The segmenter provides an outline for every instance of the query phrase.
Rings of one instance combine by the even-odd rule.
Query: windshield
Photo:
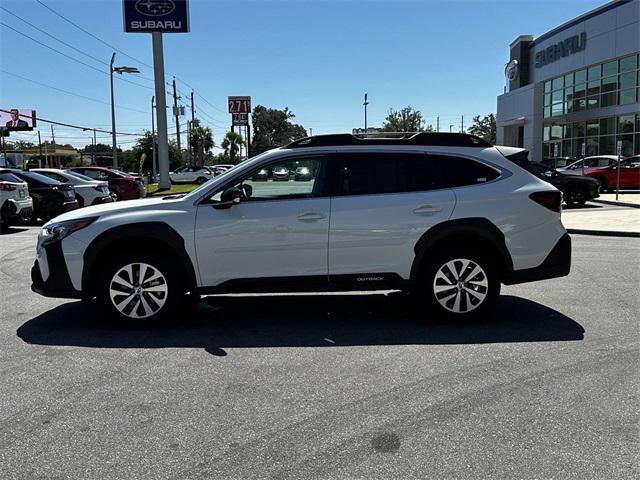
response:
[[[69,175],[82,180],[91,182],[95,182],[96,180],[84,175],[77,172],[71,171],[65,171],[65,174]]]

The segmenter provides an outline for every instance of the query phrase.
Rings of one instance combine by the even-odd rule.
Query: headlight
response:
[[[82,219],[58,222],[55,222],[45,226],[41,229],[42,245],[43,245],[64,239],[66,237],[72,233],[86,227],[95,221],[99,217],[91,217]]]

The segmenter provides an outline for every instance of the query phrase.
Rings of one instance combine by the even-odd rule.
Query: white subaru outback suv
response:
[[[243,292],[365,290],[401,289],[412,293],[435,317],[447,319],[478,319],[490,312],[499,295],[501,283],[512,284],[564,276],[570,271],[571,240],[561,222],[561,192],[513,163],[487,142],[466,134],[422,133],[399,139],[362,139],[349,134],[308,137],[252,158],[186,194],[89,207],[61,215],[43,226],[38,239],[37,258],[32,270],[33,290],[43,295],[66,298],[99,298],[116,318],[132,323],[157,321],[179,306],[186,293],[199,294]],[[285,168],[292,172],[304,166],[312,173],[304,181],[253,180],[259,171]]]

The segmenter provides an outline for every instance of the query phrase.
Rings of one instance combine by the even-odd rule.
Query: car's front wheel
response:
[[[161,257],[142,253],[129,255],[110,264],[103,273],[99,288],[99,298],[108,308],[113,318],[123,325],[134,327],[139,326],[149,326],[169,318],[184,295],[183,287],[180,277],[171,264]]]
[[[429,311],[434,314],[436,318],[448,321],[475,321],[487,317],[493,310],[500,292],[500,283],[497,268],[494,261],[481,253],[470,251],[458,251],[451,249],[438,252],[433,256],[420,276],[419,283],[419,293]]]

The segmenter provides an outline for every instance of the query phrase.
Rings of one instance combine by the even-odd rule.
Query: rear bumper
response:
[[[531,268],[519,270],[513,270],[507,273],[503,283],[507,285],[523,283],[566,276],[570,273],[571,259],[571,240],[569,234],[565,233],[558,241],[541,265]]]
[[[91,205],[97,205],[106,203],[110,203],[114,201],[113,197],[110,196],[112,195],[104,195],[106,196],[96,198],[92,201]]]
[[[73,287],[65,261],[62,249],[61,242],[57,242],[41,247],[46,251],[46,255],[39,255],[39,259],[37,259],[31,269],[32,291],[46,297],[63,298],[84,298],[84,295]],[[44,281],[39,262],[41,261],[47,262],[48,277]]]

